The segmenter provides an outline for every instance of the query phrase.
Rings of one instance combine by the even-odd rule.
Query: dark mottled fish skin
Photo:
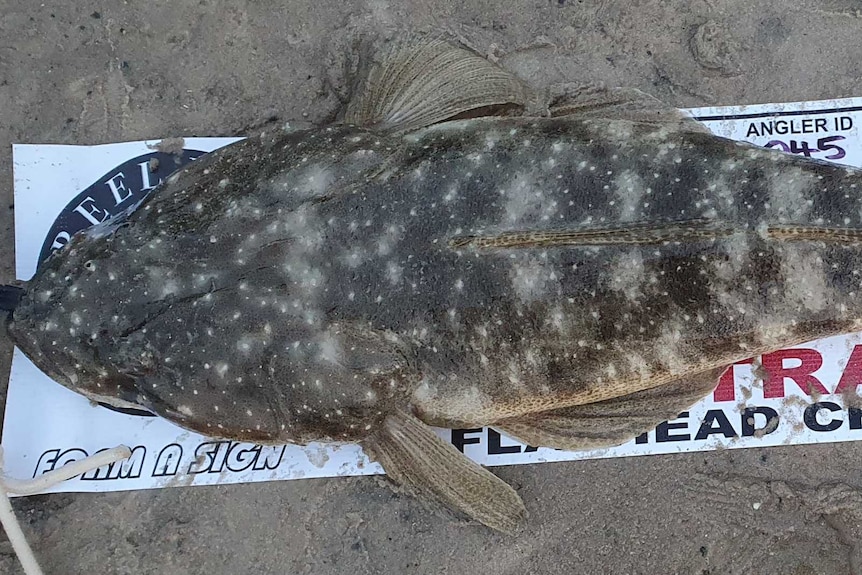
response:
[[[859,328],[862,246],[855,243],[774,239],[766,227],[793,224],[822,228],[862,228],[862,178],[857,171],[764,150],[697,132],[623,121],[493,118],[446,122],[403,136],[386,136],[347,126],[286,134],[266,134],[205,156],[174,176],[130,215],[80,234],[37,273],[10,323],[10,334],[36,364],[64,384],[91,397],[143,406],[183,426],[209,434],[262,441],[359,440],[372,432],[392,409],[411,408],[425,423],[487,425],[499,419],[612,397],[622,386],[631,392],[785,345]],[[724,233],[647,245],[539,246],[492,249],[450,246],[452,238],[518,231],[552,231],[675,225],[682,221]]]

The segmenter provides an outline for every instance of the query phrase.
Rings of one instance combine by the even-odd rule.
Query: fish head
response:
[[[98,313],[98,309],[84,302],[91,297],[87,290],[81,288],[95,269],[96,263],[111,246],[110,234],[122,223],[118,220],[104,223],[74,235],[66,246],[48,258],[18,296],[7,320],[7,332],[13,342],[40,370],[62,385],[95,401],[123,408],[141,408],[135,401],[137,395],[132,376],[120,373],[100,357],[95,342],[101,334],[83,328],[86,314]]]
[[[206,250],[206,264],[216,279],[198,282],[203,273],[190,262],[167,269],[185,255],[179,239],[147,248],[162,235],[146,216],[147,207],[159,211],[159,198],[128,218],[107,222],[76,234],[67,245],[47,259],[27,285],[8,321],[8,332],[15,343],[40,370],[65,387],[96,402],[127,409],[144,409],[206,436],[271,443],[307,443],[311,441],[357,441],[374,432],[393,402],[402,402],[415,377],[404,342],[396,334],[382,333],[361,322],[323,319],[311,306],[307,286],[286,281],[283,266],[258,266],[258,259],[247,269],[236,264],[234,253],[188,232],[194,244]],[[274,255],[296,264],[300,250],[309,269],[313,268],[308,248],[288,239],[256,253],[260,259]],[[245,233],[239,241],[248,242],[250,222],[239,223]]]

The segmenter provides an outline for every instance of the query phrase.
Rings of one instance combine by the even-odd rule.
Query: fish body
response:
[[[478,117],[398,130],[344,124],[296,132],[271,131],[208,154],[176,173],[134,210],[79,234],[39,269],[9,319],[9,334],[36,365],[62,384],[93,399],[117,405],[141,407],[206,435],[270,443],[322,441],[361,442],[394,478],[498,528],[509,528],[521,509],[476,511],[495,484],[484,475],[474,475],[483,487],[457,495],[421,463],[424,454],[462,470],[454,454],[430,440],[420,426],[495,426],[521,439],[570,448],[621,442],[707,394],[729,363],[785,346],[860,328],[859,292],[862,267],[862,177],[858,171],[718,138],[693,127],[626,117],[569,114],[557,117]],[[594,422],[605,413],[618,416],[612,430]]]

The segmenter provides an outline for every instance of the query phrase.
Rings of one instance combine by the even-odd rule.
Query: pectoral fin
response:
[[[421,496],[436,500],[498,531],[511,532],[526,515],[526,510],[520,498],[511,487],[481,466],[472,461],[450,444],[442,440],[428,427],[411,415],[399,412],[386,417],[381,429],[362,444],[371,457],[382,465],[390,479]]]
[[[726,367],[688,376],[657,387],[604,401],[532,414],[500,421],[491,425],[505,434],[526,444],[573,451],[609,447],[624,443],[664,421],[673,418],[712,391]]]

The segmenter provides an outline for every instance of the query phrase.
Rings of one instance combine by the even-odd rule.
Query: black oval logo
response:
[[[63,247],[75,233],[107,220],[113,216],[138,203],[156,188],[160,182],[178,169],[204,154],[203,151],[183,149],[181,154],[172,154],[158,151],[133,158],[114,168],[83,191],[64,207],[53,223],[40,251],[39,258],[39,266],[55,251]]]

